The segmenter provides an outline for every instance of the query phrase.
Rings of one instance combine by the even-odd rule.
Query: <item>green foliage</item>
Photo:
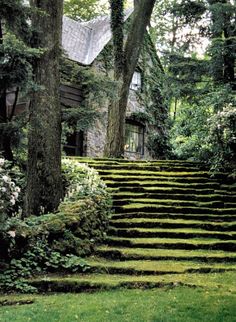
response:
[[[168,147],[167,136],[163,136],[163,135],[158,133],[158,132],[151,131],[148,136],[148,141],[147,139],[146,145],[150,153],[153,158],[164,159],[168,156],[170,156],[170,152]]]
[[[62,107],[62,119],[64,123],[64,132],[68,134],[69,133],[75,130],[79,131],[81,130],[85,130],[92,126],[96,119],[100,117],[103,117],[100,106],[103,105],[105,100],[111,97],[114,97],[116,84],[108,76],[104,76],[103,74],[98,72],[90,67],[83,67],[70,61],[64,57],[61,62],[61,77],[62,83],[67,84],[74,84],[79,86],[84,96],[83,100],[78,107],[67,106],[63,104]]]
[[[85,21],[90,20],[104,13],[107,9],[107,5],[105,4],[101,4],[99,0],[89,0],[83,1],[85,0],[65,0],[64,5],[64,14],[71,18],[75,20],[83,20]]]
[[[108,220],[111,209],[111,198],[106,190],[106,186],[101,180],[95,170],[91,169],[87,166],[79,163],[74,160],[64,159],[63,163],[64,183],[66,198],[60,205],[58,213],[52,213],[39,216],[32,216],[25,219],[20,219],[19,216],[6,220],[4,229],[1,233],[0,237],[4,250],[1,250],[0,257],[0,270],[4,269],[0,275],[0,286],[5,290],[15,290],[23,292],[34,291],[28,285],[25,279],[36,273],[59,271],[71,272],[84,271],[89,267],[80,257],[90,254],[97,244],[101,242],[105,238],[108,225]]]
[[[210,131],[210,135],[214,158],[213,163],[214,168],[221,168],[229,166],[236,168],[236,107],[231,104],[229,104],[224,107],[222,111],[219,111],[215,114],[209,119]]]
[[[4,34],[4,39],[2,44],[0,44],[0,88],[8,88],[16,86],[21,86],[24,88],[28,80],[32,78],[32,63],[33,59],[39,56],[41,52],[40,50],[31,48],[27,46],[24,42],[11,33]]]
[[[32,36],[32,30],[29,22],[31,13],[30,7],[25,5],[24,0],[14,0],[6,1],[1,1],[0,16],[0,72],[0,85],[1,93],[0,97],[1,101],[0,114],[0,144],[3,149],[3,155],[9,160],[13,161],[14,157],[12,151],[19,143],[20,138],[22,134],[23,123],[22,118],[14,115],[14,111],[17,101],[19,92],[25,94],[36,87],[33,81],[33,68],[32,66],[34,59],[38,58],[42,52],[41,50],[32,49],[30,43]],[[7,109],[7,90],[11,89],[15,94],[16,92],[14,105],[11,114]],[[24,122],[26,122],[26,116]]]
[[[170,109],[174,105],[171,135],[172,150],[176,157],[184,159],[192,158],[197,160],[206,161],[213,167],[222,167],[233,163],[234,151],[227,145],[222,133],[216,134],[213,124],[216,119],[220,122],[218,113],[224,110],[228,105],[232,103],[232,110],[235,105],[235,76],[234,69],[236,56],[235,51],[235,4],[229,1],[201,1],[169,0],[156,5],[156,14],[160,17],[160,36],[156,36],[166,54],[162,57],[166,70],[165,79],[164,96],[168,98]],[[207,41],[209,45],[204,54],[200,44]],[[223,135],[233,132],[228,123]],[[162,19],[160,15],[163,10],[167,13]],[[162,25],[163,20],[168,23]]]
[[[29,42],[31,35],[31,31],[30,27],[29,20],[31,13],[31,8],[25,5],[25,1],[21,0],[1,0],[0,13],[0,17],[4,19],[6,23],[5,27],[7,31],[12,31],[16,36],[21,38],[26,41]]]
[[[8,268],[3,271],[0,275],[0,284],[1,290],[4,290],[6,292],[11,291],[15,291],[23,293],[29,293],[38,291],[36,288],[29,285],[27,279],[32,276],[32,273],[42,273],[48,271],[59,271],[61,270],[69,272],[78,272],[85,271],[88,267],[86,263],[83,260],[76,256],[71,254],[66,254],[64,255],[59,252],[52,250],[46,239],[36,238],[32,243],[30,249],[26,251],[20,259],[12,259],[9,264]]]
[[[131,115],[136,120],[147,124],[147,140],[146,145],[152,157],[157,158],[169,158],[168,132],[169,128],[168,121],[168,107],[163,85],[163,81],[165,77],[161,63],[155,54],[155,47],[147,34],[144,39],[144,45],[140,57],[139,67],[141,67],[143,84],[141,91],[136,93],[140,98],[145,108],[145,112],[136,112]],[[150,54],[152,57],[152,63],[149,62]]]

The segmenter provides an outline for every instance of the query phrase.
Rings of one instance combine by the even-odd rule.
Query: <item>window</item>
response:
[[[140,124],[128,122],[126,123],[125,136],[125,151],[127,152],[138,153],[143,155],[144,153],[144,126],[143,126]]]
[[[64,146],[64,150],[67,156],[82,156],[83,154],[83,132],[81,131],[79,132],[75,132],[71,134],[67,135],[66,142],[66,143]]]
[[[130,85],[130,89],[134,90],[135,91],[139,90],[140,88],[141,90],[142,84],[141,73],[137,71],[135,71],[133,75],[133,77]]]

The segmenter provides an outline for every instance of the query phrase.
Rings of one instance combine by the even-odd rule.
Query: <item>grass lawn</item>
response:
[[[226,287],[210,288],[188,288],[179,286],[171,289],[133,290],[125,290],[127,289],[100,292],[94,293],[68,294],[44,295],[18,295],[0,296],[0,303],[5,299],[9,301],[34,300],[34,304],[16,305],[5,305],[0,307],[0,322],[24,322],[28,321],[37,322],[71,322],[75,321],[94,322],[121,322],[125,321],[134,322],[178,322],[189,322],[193,321],[210,322],[236,322],[236,291]]]

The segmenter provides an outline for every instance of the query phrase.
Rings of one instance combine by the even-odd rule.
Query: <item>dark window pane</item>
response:
[[[125,151],[130,152],[138,153],[143,154],[144,152],[144,127],[140,125],[137,125],[128,123],[126,124],[125,137]]]

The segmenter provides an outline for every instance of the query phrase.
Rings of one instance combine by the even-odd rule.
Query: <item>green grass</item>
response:
[[[5,306],[0,308],[0,312],[1,322],[25,322],[29,321],[34,322],[73,322],[77,321],[84,322],[164,322],[234,322],[236,321],[236,305],[235,307],[236,295],[229,289],[223,288],[207,289],[194,289],[183,287],[177,287],[172,289],[168,288],[148,290],[118,290],[102,292],[91,294],[62,294],[46,296],[7,296],[7,300],[19,301],[25,299],[33,300],[34,304],[26,305]]]

